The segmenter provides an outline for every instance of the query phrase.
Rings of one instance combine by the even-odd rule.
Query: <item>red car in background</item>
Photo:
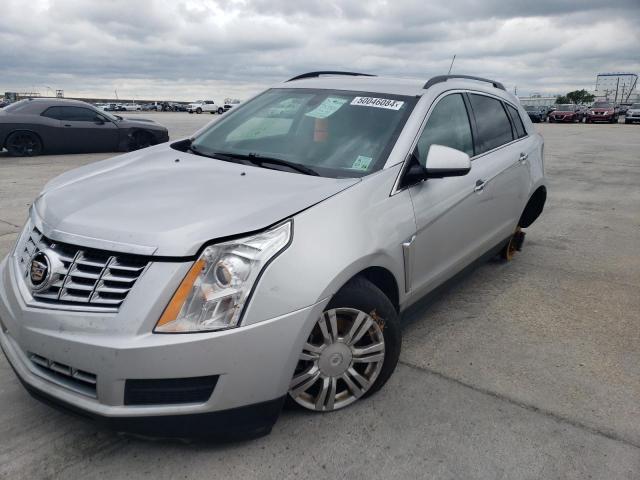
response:
[[[577,105],[573,104],[556,104],[556,110],[549,114],[548,118],[550,122],[582,122],[584,117],[584,113],[581,108]]]
[[[587,112],[586,119],[586,123],[599,122],[618,123],[619,115],[619,108],[613,104],[608,102],[595,102]]]

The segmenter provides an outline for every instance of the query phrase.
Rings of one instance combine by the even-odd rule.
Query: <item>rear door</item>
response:
[[[91,152],[116,151],[118,144],[118,127],[98,112],[88,108],[67,106],[59,106],[50,108],[41,115],[60,120],[61,131],[60,136],[64,151],[77,153],[84,152]]]
[[[480,250],[489,249],[512,234],[526,202],[530,182],[529,155],[535,155],[535,144],[526,131],[518,109],[499,98],[478,92],[468,94],[474,121],[474,138],[477,151],[473,163],[482,165],[482,174],[477,180],[477,189],[481,186],[484,193],[483,228],[478,233],[480,237]]]

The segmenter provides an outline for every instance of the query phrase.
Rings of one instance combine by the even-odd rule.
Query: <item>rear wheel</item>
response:
[[[21,157],[26,156],[36,156],[42,153],[43,147],[42,143],[38,136],[32,132],[18,131],[19,132],[14,132],[7,137],[6,146],[10,156],[17,156]]]
[[[387,381],[397,365],[401,346],[401,334],[397,313],[391,302],[375,285],[363,278],[356,278],[343,287],[333,298],[313,328],[302,350],[290,387],[289,396],[296,404],[313,411],[334,411],[345,407],[379,390]]]
[[[217,113],[221,115],[222,114],[224,113],[224,109],[221,107],[219,107],[217,111]]]

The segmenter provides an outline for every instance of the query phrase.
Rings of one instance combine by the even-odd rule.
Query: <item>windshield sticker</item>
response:
[[[335,97],[328,97],[313,110],[307,113],[306,112],[306,116],[322,119],[326,118],[335,113],[339,109],[346,103],[347,99]]]
[[[359,155],[352,165],[351,168],[357,170],[367,170],[371,164],[372,158],[370,157]]]
[[[366,106],[394,110],[399,110],[403,105],[405,101],[401,101],[390,99],[370,97],[355,97],[351,103],[351,105],[360,106]]]

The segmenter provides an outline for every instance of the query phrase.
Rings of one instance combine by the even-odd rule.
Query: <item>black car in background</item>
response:
[[[16,102],[0,110],[0,147],[6,148],[11,156],[31,156],[46,153],[79,153],[129,151],[169,141],[167,128],[151,120],[139,119],[131,120],[99,110],[92,105],[81,101],[61,99],[30,99]]]
[[[524,107],[532,122],[537,123],[541,122],[545,122],[547,118],[547,111],[546,107],[534,106],[529,105]]]

